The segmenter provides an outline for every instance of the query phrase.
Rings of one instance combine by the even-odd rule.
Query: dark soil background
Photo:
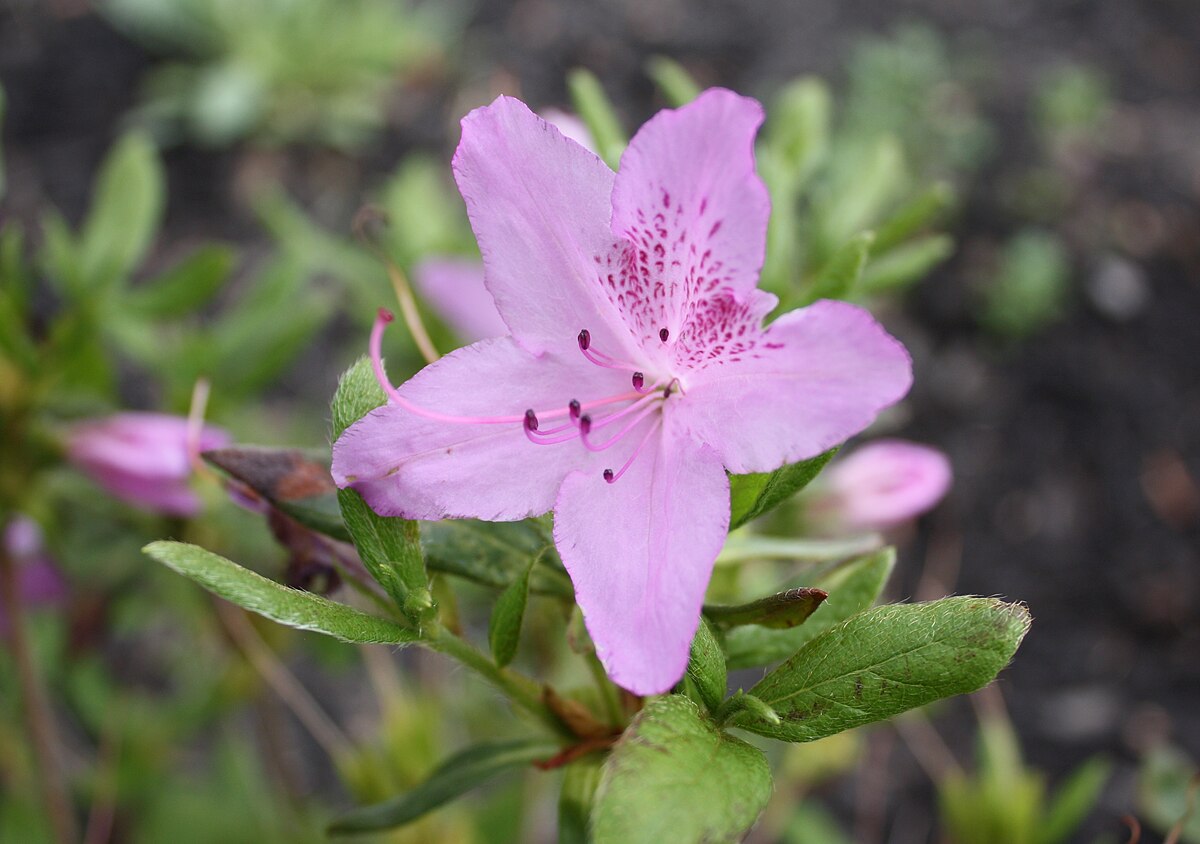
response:
[[[1001,684],[1030,760],[1055,779],[1095,752],[1109,752],[1119,765],[1082,841],[1120,829],[1116,818],[1130,811],[1138,754],[1164,737],[1200,758],[1200,364],[1200,10],[1192,0],[910,0],[906,2],[719,0],[480,0],[473,13],[462,75],[518,89],[535,107],[565,103],[564,71],[582,64],[598,74],[632,126],[661,106],[642,70],[647,57],[661,53],[682,61],[702,81],[763,95],[799,73],[817,73],[839,83],[849,47],[865,33],[886,33],[903,20],[927,21],[949,36],[988,44],[1001,61],[1000,83],[981,107],[1000,129],[999,153],[977,181],[953,226],[960,250],[888,319],[915,352],[918,378],[901,434],[945,448],[957,469],[956,489],[907,552],[892,591],[897,597],[918,594],[922,573],[955,591],[1027,601],[1037,621]],[[81,6],[0,1],[0,75],[11,102],[3,135],[12,188],[6,207],[18,216],[51,202],[75,220],[83,210],[94,169],[134,100],[138,78],[151,58]],[[1064,320],[1021,343],[1002,343],[980,332],[972,307],[971,280],[996,244],[1018,225],[989,188],[1033,155],[1026,126],[1031,87],[1039,71],[1065,59],[1086,60],[1109,78],[1128,139],[1087,173],[1070,214],[1056,225],[1074,251],[1073,305]],[[215,153],[180,147],[167,153],[171,199],[166,240],[212,235],[250,242],[258,235],[236,189],[243,151]],[[452,85],[439,82],[420,93],[408,120],[357,163],[336,165],[351,204],[411,147],[448,151],[455,141]],[[932,842],[933,797],[927,782],[900,745],[889,757],[877,841]],[[1098,292],[1112,271],[1145,295],[1138,307],[1115,314]],[[939,723],[960,758],[969,754],[969,707],[955,703]],[[289,178],[322,160],[310,152],[285,156]],[[332,372],[311,380],[315,396],[332,392]],[[831,795],[849,817],[856,800],[852,791]]]

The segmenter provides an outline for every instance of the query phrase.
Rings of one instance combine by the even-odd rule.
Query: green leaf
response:
[[[576,111],[586,124],[600,157],[613,169],[617,169],[622,154],[628,142],[627,138],[610,100],[595,75],[585,69],[574,69],[568,76],[568,87]]]
[[[1037,844],[1058,844],[1069,839],[1096,805],[1112,771],[1112,764],[1106,758],[1094,757],[1087,760],[1074,771],[1058,790],[1048,808],[1037,835]]]
[[[6,190],[6,171],[3,150],[3,146],[0,144],[0,199],[2,199]],[[0,130],[2,130],[4,120],[6,113],[6,95],[3,87],[0,85]],[[2,141],[2,131],[0,131],[0,141]]]
[[[837,158],[838,166],[830,179],[822,182],[818,232],[827,248],[835,248],[863,230],[875,227],[882,211],[894,201],[903,188],[906,180],[904,151],[896,137],[883,135],[870,143],[846,147]]]
[[[941,698],[974,691],[990,682],[1006,666],[1030,626],[1029,612],[1022,606],[985,598],[955,597],[929,603],[889,605],[860,613],[813,640],[749,691],[781,715],[784,724],[778,726],[740,714],[733,723],[750,731],[787,741],[809,741],[890,717]]]
[[[704,605],[703,614],[714,624],[720,627],[731,627],[754,625],[771,629],[791,629],[805,622],[829,596],[826,591],[812,587],[797,587],[748,603],[736,606],[720,605]]]
[[[1181,841],[1187,844],[1200,844],[1200,811],[1196,808],[1200,800],[1200,771],[1194,761],[1177,748],[1162,746],[1149,752],[1143,760],[1138,775],[1138,810],[1154,828],[1164,833],[1181,824]]]
[[[781,718],[772,708],[758,698],[743,691],[739,690],[727,700],[714,715],[715,720],[723,725],[729,721],[738,713],[745,711],[752,717],[776,726],[781,724]]]
[[[594,844],[658,844],[665,841],[681,844],[738,840],[752,826],[770,798],[772,787],[771,773],[765,757],[757,748],[714,727],[691,700],[678,694],[652,699],[633,721],[606,762],[593,817]]]
[[[602,777],[605,758],[597,753],[592,753],[566,766],[558,806],[558,844],[590,844],[589,827],[597,789]]]
[[[691,680],[701,700],[710,712],[715,712],[725,698],[727,687],[727,672],[724,653],[708,622],[702,617],[690,649],[690,656],[686,673],[687,678]]]
[[[534,567],[530,582],[531,592],[572,600],[574,593],[570,578],[563,569],[549,563],[557,560],[550,537],[538,527],[537,521],[498,523],[456,519],[423,523],[421,533],[422,543],[429,568],[498,589],[505,589],[519,577],[530,559],[540,557],[542,563]]]
[[[835,299],[847,299],[860,281],[867,263],[875,236],[873,232],[863,231],[852,237],[832,255],[809,285],[800,298],[798,304],[805,305],[822,298]]]
[[[997,273],[985,293],[983,320],[989,329],[1008,336],[1019,338],[1035,332],[1057,319],[1065,310],[1070,287],[1070,259],[1061,238],[1052,232],[1036,229],[1027,229],[1014,236],[1004,248]]]
[[[508,586],[501,594],[494,605],[489,622],[488,639],[495,663],[500,667],[506,667],[515,656],[518,644],[529,593],[530,576],[537,558],[533,557],[529,561],[521,575]]]
[[[701,88],[683,66],[677,62],[664,56],[654,56],[647,62],[647,72],[672,107],[680,107],[691,102],[699,96]]]
[[[864,295],[876,294],[898,289],[920,280],[951,255],[956,247],[953,238],[942,234],[921,237],[891,249],[877,257],[872,257],[866,266],[858,285],[858,292]]]
[[[420,542],[420,530],[417,522],[398,518],[378,516],[354,489],[339,489],[337,495],[343,519],[366,568],[411,620],[418,623],[432,612],[434,606]]]
[[[386,400],[386,395],[374,375],[371,361],[365,356],[360,358],[340,377],[332,405],[333,440],[340,438],[345,429],[374,409],[383,405]]]
[[[326,494],[294,499],[277,500],[273,502],[277,508],[309,529],[343,542],[353,542],[352,538],[345,524],[341,511],[341,505],[335,492]]]
[[[92,205],[80,233],[79,246],[80,280],[90,290],[124,280],[143,258],[160,223],[165,197],[164,172],[155,148],[147,137],[139,133],[130,133],[121,138],[105,159],[96,183]]]
[[[757,473],[731,476],[731,513],[730,530],[734,530],[777,506],[785,500],[801,490],[811,482],[837,452],[836,447],[816,457],[783,467],[771,473]]]
[[[787,630],[773,630],[757,626],[740,627],[728,631],[725,637],[725,646],[729,667],[733,669],[762,665],[777,661],[792,655],[802,646],[835,625],[873,605],[887,581],[895,562],[895,550],[889,547],[847,562],[816,578],[812,584],[830,595],[803,625]]]
[[[793,188],[797,190],[814,174],[826,157],[829,147],[832,112],[832,97],[825,82],[815,77],[804,77],[790,83],[773,100],[766,128],[765,137],[767,146],[786,163]]]
[[[946,182],[935,182],[917,194],[893,213],[888,219],[878,226],[872,251],[874,257],[899,245],[913,235],[930,225],[952,205],[955,197],[952,186]]]
[[[299,629],[320,632],[346,642],[361,643],[405,644],[419,640],[417,634],[391,621],[377,617],[313,594],[285,587],[200,547],[179,542],[159,541],[145,546],[144,552],[159,562],[199,583],[214,594],[281,624]]]
[[[394,828],[414,821],[431,811],[463,795],[503,772],[528,766],[532,762],[554,755],[559,749],[558,745],[539,739],[516,740],[477,745],[453,756],[436,769],[427,779],[413,789],[390,800],[348,812],[332,823],[328,831],[332,834],[360,833]]]
[[[148,283],[129,292],[122,301],[121,307],[140,317],[157,319],[187,315],[208,302],[226,282],[233,267],[234,253],[229,246],[210,244],[199,248],[162,275]]]

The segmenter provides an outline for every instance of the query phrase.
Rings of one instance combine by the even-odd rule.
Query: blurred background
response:
[[[878,432],[927,442],[951,457],[955,486],[940,507],[900,532],[901,558],[885,594],[894,599],[977,593],[1027,602],[1036,621],[1014,663],[984,701],[953,700],[909,725],[861,731],[848,744],[784,759],[775,802],[751,840],[799,842],[1051,841],[956,828],[949,775],[957,765],[986,782],[988,761],[975,755],[979,720],[1011,718],[1027,764],[1054,787],[1097,755],[1110,763],[1083,820],[1058,841],[1128,841],[1121,815],[1141,817],[1144,842],[1160,841],[1181,813],[1200,748],[1200,13],[1193,0],[907,0],[900,2],[721,0],[303,0],[0,0],[0,80],[3,116],[0,227],[0,271],[29,278],[25,309],[32,342],[70,333],[56,317],[114,294],[61,354],[54,413],[65,420],[116,407],[187,413],[197,375],[212,378],[208,417],[244,442],[326,449],[336,377],[362,353],[375,308],[395,303],[384,268],[354,234],[356,212],[371,203],[392,221],[374,243],[420,284],[425,260],[477,257],[448,168],[462,114],[505,92],[539,110],[578,110],[592,73],[627,133],[674,99],[685,74],[762,99],[782,127],[773,144],[795,172],[819,174],[779,223],[763,284],[781,291],[804,266],[814,273],[860,228],[877,232],[864,295],[915,356],[916,387]],[[138,555],[144,540],[183,531],[177,522],[124,509],[77,477],[39,469],[37,486],[20,490],[67,585],[31,630],[64,735],[65,767],[92,813],[92,841],[316,841],[332,811],[411,783],[464,734],[487,725],[438,708],[465,681],[418,654],[372,666],[333,644],[263,626],[258,630],[359,750],[330,765],[328,749],[263,682],[197,590]],[[554,789],[533,774],[440,813],[399,841],[539,841],[553,838]],[[32,788],[11,664],[4,663],[0,736],[0,841],[51,841]],[[189,536],[279,576],[289,559],[257,516],[213,499]],[[435,340],[448,349],[458,327],[428,293]],[[420,365],[411,340],[396,336],[392,357]],[[15,394],[23,371],[15,363],[0,373]],[[889,216],[899,207],[920,218],[906,229]],[[487,710],[486,694],[449,708]],[[790,119],[808,129],[788,148]]]

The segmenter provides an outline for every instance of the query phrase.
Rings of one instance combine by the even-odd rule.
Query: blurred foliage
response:
[[[350,150],[364,144],[385,125],[390,91],[397,82],[437,67],[461,27],[463,10],[454,4],[414,3],[407,0],[105,0],[100,9],[115,25],[154,50],[180,57],[154,69],[145,83],[145,101],[137,115],[165,143],[189,140],[218,147],[246,137],[268,144],[308,142]]]
[[[1183,844],[1200,844],[1200,770],[1195,761],[1177,748],[1165,746],[1151,750],[1144,758],[1138,776],[1138,809],[1148,824],[1165,835],[1174,833]]]
[[[983,292],[984,302],[983,321],[988,328],[1006,337],[1020,339],[1036,332],[1062,316],[1066,308],[1069,294],[1070,266],[1068,257],[1060,240],[1052,234],[1038,230],[1027,230],[1018,234],[1004,246],[995,275],[990,278]]]

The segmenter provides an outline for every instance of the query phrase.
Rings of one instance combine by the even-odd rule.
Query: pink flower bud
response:
[[[952,483],[952,471],[948,458],[936,449],[901,440],[884,440],[870,443],[857,449],[831,466],[825,476],[830,499],[821,503],[834,512],[838,521],[847,527],[868,530],[888,528],[912,519],[934,507],[945,495]]]
[[[40,526],[27,516],[17,515],[6,525],[1,538],[3,549],[14,565],[17,589],[21,603],[28,608],[61,605],[66,598],[66,587],[60,572],[46,551]],[[8,635],[8,622],[0,602],[0,635]]]
[[[191,468],[188,454],[187,419],[173,415],[144,412],[128,412],[76,424],[68,436],[68,457],[74,465],[111,493],[133,505],[166,514],[186,517],[195,515],[200,510],[200,500],[188,484]],[[227,432],[205,425],[199,433],[196,450],[203,451],[227,445],[230,440]]]

